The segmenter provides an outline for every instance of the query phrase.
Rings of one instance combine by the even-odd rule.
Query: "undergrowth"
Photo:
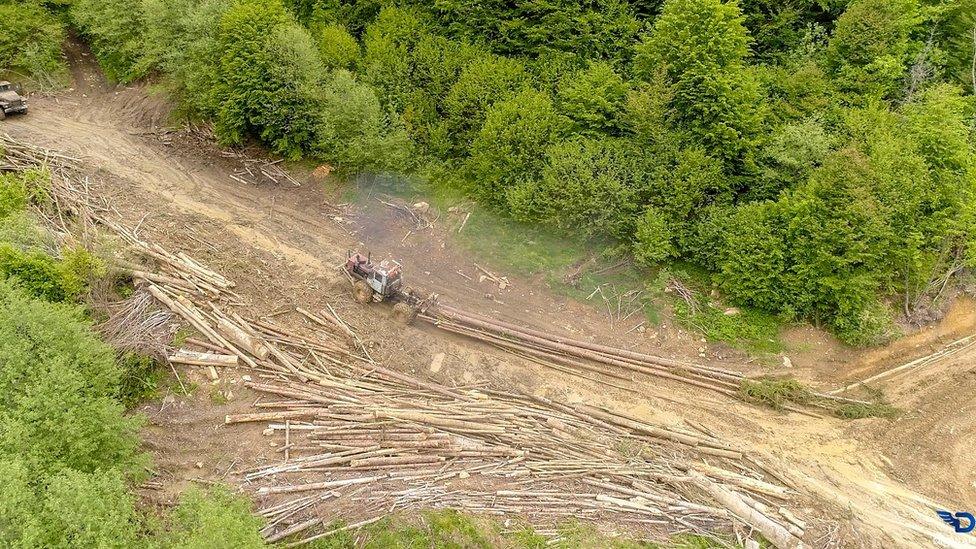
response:
[[[779,338],[782,323],[776,316],[753,308],[737,307],[731,310],[710,298],[706,289],[710,287],[707,273],[689,265],[680,270],[661,269],[655,279],[647,286],[651,292],[669,301],[676,323],[705,336],[708,340],[724,342],[734,348],[754,353],[772,354],[782,352],[783,346]],[[691,292],[690,296],[679,296],[674,289],[675,282],[681,284]]]
[[[493,519],[460,513],[454,510],[437,510],[408,515],[397,515],[353,531],[341,531],[308,544],[309,549],[350,549],[354,548],[375,549],[403,548],[470,549],[490,548],[511,549],[702,549],[736,548],[741,546],[731,541],[703,535],[681,534],[664,543],[631,540],[624,536],[609,536],[601,533],[594,526],[577,521],[570,521],[556,526],[557,537],[550,539],[524,524],[504,525]],[[330,528],[339,529],[343,524],[335,523]]]

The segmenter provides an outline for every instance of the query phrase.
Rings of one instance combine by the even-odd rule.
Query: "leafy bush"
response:
[[[113,469],[84,472],[68,469],[46,476],[41,476],[24,461],[16,457],[0,455],[0,471],[5,481],[0,487],[0,537],[13,546],[58,548],[85,547],[125,548],[135,546],[139,523],[131,497],[121,476]]]
[[[443,99],[442,108],[444,119],[445,133],[451,137],[454,148],[449,152],[455,155],[462,155],[473,147],[475,139],[490,107],[498,101],[509,98],[524,86],[528,78],[524,65],[517,60],[491,55],[482,55],[469,62],[460,72],[454,84]]]
[[[138,419],[123,417],[123,408],[116,400],[121,372],[110,349],[95,337],[77,308],[35,300],[9,282],[0,282],[0,354],[3,358],[0,371],[0,455],[15,455],[24,460],[36,474],[68,468],[88,473],[112,467],[132,472],[143,462],[136,452]]]
[[[216,133],[222,141],[229,144],[240,144],[249,135],[258,135],[277,152],[292,158],[300,158],[304,150],[309,150],[315,142],[316,97],[324,70],[308,32],[292,20],[279,1],[263,2],[248,0],[235,3],[222,16],[217,37],[217,48],[220,53],[214,97],[219,106],[216,119]]]
[[[582,134],[595,133],[604,133],[618,136],[621,132],[623,124],[622,117],[629,89],[627,84],[608,62],[592,62],[587,68],[566,76],[560,84],[556,96],[560,111],[577,123],[577,131]]]
[[[332,79],[325,87],[320,110],[317,114],[319,121],[314,149],[315,153],[329,159],[337,166],[346,170],[393,170],[406,164],[409,147],[409,141],[403,129],[392,129],[374,91],[367,86],[355,81],[350,73],[341,69],[333,75]]]
[[[674,236],[664,215],[652,206],[638,219],[636,229],[636,241],[634,245],[634,256],[641,263],[648,265],[653,265],[674,257],[677,252],[674,245]]]
[[[536,178],[543,165],[545,149],[560,138],[566,125],[564,119],[557,113],[549,95],[527,88],[518,95],[493,105],[487,113],[485,122],[472,145],[468,167],[472,181],[477,182],[473,191],[486,202],[499,207],[505,204],[507,192]]]
[[[524,181],[508,193],[508,207],[519,218],[539,221],[566,232],[574,232],[583,237],[608,235],[628,240],[633,238],[634,226],[647,185],[642,156],[632,149],[627,141],[618,139],[590,139],[582,138],[556,143],[545,152],[541,178],[534,180],[531,173],[526,173]]]
[[[47,193],[50,182],[50,175],[47,171],[40,169],[32,169],[23,172],[15,173],[0,173],[0,219],[24,209],[28,203],[36,201],[43,201]]]
[[[152,357],[129,352],[116,357],[122,372],[117,397],[124,407],[128,409],[142,402],[155,397],[159,393],[160,385],[164,377],[163,371]]]
[[[61,54],[61,45],[65,38],[65,30],[60,22],[39,5],[31,2],[2,2],[0,6],[0,73],[12,70],[28,74],[43,87],[52,87],[60,84],[67,78],[67,68]]]
[[[90,45],[105,73],[112,80],[124,83],[131,82],[146,75],[146,66],[142,59],[143,46],[142,35],[146,28],[141,7],[127,0],[73,0],[70,9],[71,19],[89,40]]]
[[[54,302],[68,301],[77,298],[86,290],[89,282],[105,274],[104,264],[88,252],[80,248],[68,248],[63,251],[61,261],[42,251],[34,250],[24,251],[8,243],[0,242],[0,276],[11,278],[32,295]]]
[[[833,71],[842,90],[879,97],[893,98],[897,95],[902,79],[906,75],[908,61],[921,45],[912,40],[912,31],[921,21],[920,6],[918,0],[854,0],[838,19],[828,50],[828,65]]]
[[[760,118],[757,108],[761,98],[757,79],[744,62],[749,52],[750,39],[737,4],[714,0],[666,0],[651,32],[638,47],[635,60],[636,72],[647,81],[662,70],[667,83],[674,88],[671,104],[675,124],[692,135],[696,141],[727,161],[735,169],[752,146],[751,141],[759,130]]]
[[[318,34],[318,48],[325,66],[330,69],[353,69],[360,57],[360,50],[358,42],[342,25],[333,23],[322,28]]]
[[[166,531],[160,535],[161,546],[170,549],[196,549],[202,547],[208,547],[216,549],[257,549],[266,547],[259,531],[263,524],[260,519],[251,515],[250,502],[245,498],[236,496],[226,489],[218,487],[205,491],[192,487],[182,494],[179,505],[170,514]]]
[[[572,53],[588,59],[619,59],[627,57],[627,48],[639,28],[639,24],[628,2],[620,0],[598,0],[587,2],[560,0],[546,3],[463,0],[448,0],[435,3],[434,14],[451,35],[486,41],[496,52],[514,55],[534,55],[553,49]]]

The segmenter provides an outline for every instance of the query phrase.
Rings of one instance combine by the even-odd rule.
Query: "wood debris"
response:
[[[622,524],[636,537],[663,540],[676,533],[742,533],[754,528],[779,548],[800,548],[803,522],[792,505],[797,494],[783,485],[742,447],[703,431],[649,422],[596,406],[567,403],[479,384],[454,387],[425,381],[372,360],[358,343],[355,331],[335,314],[300,313],[309,320],[299,329],[287,329],[268,317],[248,319],[232,309],[241,300],[233,291],[233,282],[183,253],[172,253],[144,240],[114,219],[111,208],[95,199],[70,174],[77,160],[3,138],[0,144],[9,153],[0,170],[54,162],[62,176],[55,178],[53,192],[61,210],[108,228],[143,255],[148,265],[133,275],[150,296],[199,331],[208,353],[182,350],[173,354],[178,360],[204,362],[236,361],[254,376],[245,386],[265,396],[254,404],[258,412],[226,416],[227,429],[258,429],[253,423],[267,424],[272,437],[281,437],[288,459],[239,470],[245,489],[252,492],[267,523],[262,533],[269,542],[290,539],[289,547],[375,522],[395,512],[439,508],[525,519],[545,532],[565,519]],[[439,305],[436,316],[427,317],[440,327],[575,368],[594,362],[632,374],[641,372],[731,394],[740,374],[546,334]],[[349,526],[328,529],[337,520]]]

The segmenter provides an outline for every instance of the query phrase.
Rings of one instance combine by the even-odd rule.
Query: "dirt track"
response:
[[[882,385],[891,401],[908,412],[901,419],[848,422],[772,412],[691,388],[648,380],[640,388],[642,394],[613,390],[530,364],[466,341],[392,323],[381,309],[364,310],[349,304],[335,267],[347,248],[359,247],[361,215],[352,209],[337,215],[316,185],[239,184],[228,176],[237,162],[179,135],[167,146],[152,132],[166,121],[166,105],[140,89],[113,90],[82,62],[74,64],[78,90],[33,101],[30,115],[0,122],[0,130],[42,145],[75,153],[96,169],[92,181],[146,237],[197,256],[236,278],[249,305],[268,311],[287,305],[333,303],[377,344],[377,354],[389,365],[425,373],[433,353],[444,352],[449,356],[442,371],[431,375],[447,383],[483,379],[556,398],[591,402],[676,424],[687,418],[752,448],[783,471],[794,486],[812,497],[806,518],[823,522],[817,546],[859,547],[976,547],[976,537],[953,533],[934,513],[935,508],[959,511],[976,509],[976,485],[969,476],[976,463],[973,391],[976,387],[976,349],[891,379]],[[178,481],[196,476],[197,461],[215,478],[240,459],[257,459],[270,452],[260,436],[215,427],[228,408],[247,407],[248,399],[240,393],[228,405],[216,406],[201,398],[171,405],[167,413],[152,413],[148,441],[159,465]],[[607,334],[601,312],[551,294],[537,280],[516,280],[512,291],[500,299],[520,306],[499,312],[537,326],[575,332],[654,352],[676,353],[687,340],[662,344],[640,336]],[[397,248],[418,285],[485,311],[484,288],[453,275],[456,270],[471,270],[471,263],[450,248],[421,244],[418,236]],[[976,331],[976,316],[969,307],[958,307],[947,327],[888,350],[851,357],[849,365],[812,380],[824,383],[860,378],[936,349],[939,344]],[[368,244],[394,246],[406,231],[405,225],[387,237],[374,235]],[[439,269],[431,268],[433,254]]]

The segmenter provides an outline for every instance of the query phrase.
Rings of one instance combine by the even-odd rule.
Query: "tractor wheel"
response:
[[[354,283],[353,292],[355,301],[361,304],[365,304],[370,303],[373,299],[373,289],[364,281],[361,280]]]
[[[403,302],[394,304],[392,311],[393,317],[396,321],[406,325],[411,325],[417,316],[418,312],[415,308]]]

